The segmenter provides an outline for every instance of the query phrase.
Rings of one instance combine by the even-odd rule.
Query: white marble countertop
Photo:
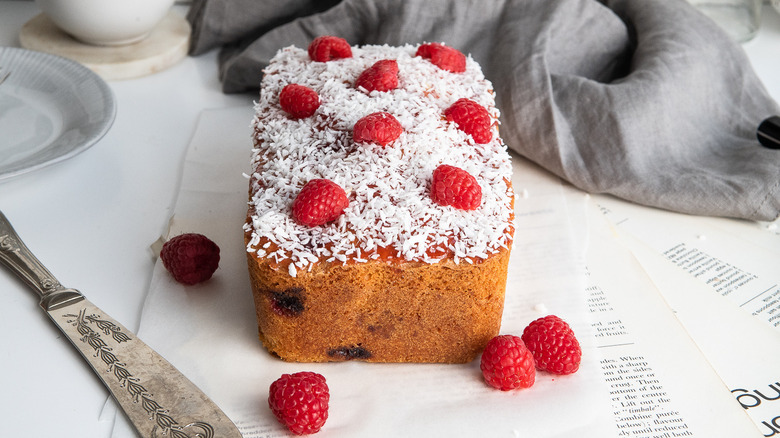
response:
[[[137,79],[108,82],[117,100],[117,117],[106,136],[90,149],[67,161],[0,183],[0,208],[26,243],[63,285],[79,289],[92,301],[131,330],[137,329],[141,308],[151,277],[154,260],[148,247],[160,236],[167,224],[176,195],[184,155],[200,112],[207,109],[251,104],[252,95],[226,96],[221,91],[217,76],[216,51],[197,58],[187,58],[165,71]],[[0,318],[0,349],[6,356],[0,369],[0,390],[1,431],[4,436],[29,437],[104,437],[110,433],[114,419],[98,420],[108,393],[97,378],[41,310],[34,295],[15,277],[4,272],[0,277],[0,289],[7,300],[6,317]],[[21,27],[40,12],[33,2],[0,1],[0,45],[20,47],[18,34]],[[174,9],[184,15],[185,7],[178,6]]]
[[[132,330],[137,329],[141,307],[151,278],[154,261],[149,247],[165,229],[178,188],[183,156],[201,110],[251,105],[252,95],[223,95],[217,77],[216,51],[197,58],[189,57],[163,72],[137,79],[108,82],[118,102],[117,118],[107,135],[89,150],[67,161],[0,183],[0,207],[29,247],[64,285],[80,289],[91,301]],[[36,296],[11,274],[0,273],[0,285],[5,309],[0,320],[0,350],[3,354],[0,376],[0,435],[11,437],[102,437],[110,435],[113,418],[100,419],[108,392],[38,306]],[[762,28],[757,38],[743,45],[770,94],[780,101],[780,15],[765,5]],[[40,12],[33,2],[0,1],[0,46],[19,46],[19,28]],[[186,6],[175,6],[184,15]]]

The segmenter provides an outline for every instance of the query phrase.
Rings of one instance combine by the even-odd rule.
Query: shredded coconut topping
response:
[[[255,104],[254,128],[250,208],[252,215],[244,229],[252,234],[247,250],[279,263],[289,259],[288,271],[292,276],[320,261],[337,262],[365,262],[380,257],[380,249],[390,249],[393,257],[434,264],[450,252],[455,262],[481,260],[512,244],[513,195],[509,182],[513,171],[506,147],[498,136],[498,110],[495,106],[491,83],[485,79],[478,64],[469,55],[465,73],[451,73],[440,69],[427,60],[414,56],[417,46],[392,47],[385,45],[353,47],[353,57],[326,62],[312,62],[306,51],[293,46],[280,50],[264,71],[260,99]],[[304,184],[314,178],[328,178],[346,190],[350,204],[335,222],[316,227],[299,225],[291,218],[291,204]],[[482,204],[474,212],[436,205],[429,195],[431,174],[441,163],[463,168],[476,178],[482,189]],[[492,142],[479,145],[443,116],[444,110],[464,96],[486,107],[494,121]],[[352,141],[352,126],[363,116],[380,111],[388,112],[397,118],[404,130],[400,137],[385,147]],[[312,117],[296,120],[288,117],[278,104],[280,90],[291,82],[304,85],[319,93],[321,105]],[[399,88],[386,92],[367,92],[354,88],[354,80],[366,69],[381,59],[395,59],[399,66]],[[433,247],[444,251],[429,251]]]

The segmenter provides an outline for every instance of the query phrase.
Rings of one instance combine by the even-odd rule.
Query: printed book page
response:
[[[766,263],[777,265],[780,260],[780,239],[775,232],[774,224],[713,218],[686,217],[682,215],[673,222],[663,220],[667,215],[649,208],[625,204],[611,198],[597,197],[596,202],[622,243],[633,252],[703,353],[730,389],[737,404],[747,412],[764,437],[780,436],[780,375],[777,368],[780,363],[780,336],[776,322],[780,311],[776,289],[778,272],[767,268]],[[731,293],[720,293],[714,284],[737,272],[751,280],[734,287]],[[684,246],[698,255],[701,262],[680,264],[681,257],[670,256],[669,248]],[[709,271],[696,267],[708,263],[714,267]],[[722,277],[716,277],[716,272],[722,272]],[[735,301],[737,294],[744,297]],[[679,227],[674,225],[681,219]]]
[[[763,223],[692,216],[664,211],[629,203],[607,196],[596,196],[595,200],[608,220],[624,232],[631,234],[667,259],[668,263],[685,272],[710,290],[714,296],[723,296],[734,305],[780,333],[780,255],[780,235],[777,231],[776,223]]]
[[[615,419],[620,436],[649,438],[668,437],[760,437],[754,424],[736,402],[726,386],[676,317],[640,264],[616,236],[596,208],[592,206],[589,226],[591,239],[588,252],[589,294],[588,304],[592,315],[605,380],[609,386]]]

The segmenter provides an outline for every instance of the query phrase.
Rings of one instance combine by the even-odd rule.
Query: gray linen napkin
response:
[[[683,0],[446,0],[345,0],[337,4],[312,1],[284,2],[248,0],[194,0],[190,19],[194,28],[193,55],[221,45],[220,72],[225,93],[258,90],[262,69],[279,48],[294,45],[304,48],[317,35],[338,35],[353,44],[399,44],[438,41],[456,47],[479,62],[496,89],[497,104],[502,114],[501,135],[510,148],[583,190],[593,193],[607,193],[641,204],[692,214],[774,221],[780,214],[780,151],[763,148],[756,139],[756,128],[764,118],[780,113],[780,109],[755,75],[743,50],[713,23]]]

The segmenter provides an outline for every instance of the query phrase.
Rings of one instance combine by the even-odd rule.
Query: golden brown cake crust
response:
[[[505,249],[482,262],[456,264],[449,260],[435,264],[377,261],[369,263],[332,264],[318,262],[310,272],[303,272],[292,278],[284,269],[273,269],[266,259],[258,259],[252,253],[247,254],[261,340],[267,349],[287,361],[314,362],[357,359],[372,362],[418,362],[465,363],[475,358],[490,338],[498,334],[503,308],[507,269],[510,251]]]

